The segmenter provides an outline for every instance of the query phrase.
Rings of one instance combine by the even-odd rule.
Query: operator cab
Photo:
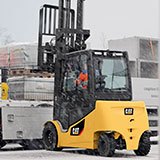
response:
[[[59,121],[63,128],[67,130],[70,126],[87,115],[94,109],[96,100],[119,100],[128,101],[132,99],[131,88],[131,80],[129,75],[128,64],[128,57],[126,52],[117,51],[101,50],[102,51],[94,50],[85,50],[79,51],[69,53],[65,53],[64,55],[57,57],[56,63],[57,69],[55,72],[55,94],[54,102],[55,100],[54,111],[54,119]],[[87,77],[84,81],[80,79],[81,83],[77,83],[80,77],[80,73]]]

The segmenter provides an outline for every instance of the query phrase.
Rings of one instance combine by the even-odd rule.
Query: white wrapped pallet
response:
[[[37,44],[33,44],[21,43],[23,44],[19,43],[20,44],[16,43],[18,44],[7,45],[9,46],[4,46],[0,48],[0,67],[15,68],[22,68],[33,69],[37,67]]]
[[[46,78],[32,77],[28,77],[22,76],[20,77],[13,77],[8,79],[9,91],[9,95],[10,99],[17,100],[44,100],[48,101],[53,100],[54,82],[54,78]]]
[[[8,67],[9,65],[9,57],[7,47],[1,47],[0,50],[0,67]]]

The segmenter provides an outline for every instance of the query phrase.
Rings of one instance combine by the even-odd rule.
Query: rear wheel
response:
[[[62,149],[63,148],[59,148],[57,147],[58,139],[57,131],[54,125],[50,123],[47,123],[44,128],[43,133],[43,142],[46,150],[57,151],[61,151]]]
[[[150,134],[148,132],[144,132],[141,137],[140,139],[139,146],[137,150],[134,150],[135,154],[139,156],[146,156],[150,151],[151,145],[150,138]]]
[[[99,138],[98,147],[97,152],[98,150],[99,155],[107,157],[110,157],[114,155],[115,150],[116,146],[116,142],[114,138],[111,134],[102,133]]]

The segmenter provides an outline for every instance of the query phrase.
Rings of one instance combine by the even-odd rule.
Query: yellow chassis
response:
[[[138,149],[139,142],[140,138],[144,131],[150,130],[149,129],[148,118],[145,105],[144,102],[140,101],[136,102],[120,101],[97,101],[96,104],[95,109],[81,120],[69,127],[68,131],[62,131],[62,128],[59,122],[55,120],[50,122],[54,124],[57,130],[58,138],[58,142],[57,147],[71,147],[93,149],[97,149],[98,140],[101,133],[104,132],[111,132],[114,134],[114,138],[117,139],[120,135],[125,140],[126,144],[126,149],[129,150],[134,150]],[[81,133],[81,134],[78,135],[78,130],[73,126],[77,126],[77,125],[84,120],[84,127]],[[73,129],[73,127],[75,132],[71,135]],[[133,110],[133,114],[129,112]]]

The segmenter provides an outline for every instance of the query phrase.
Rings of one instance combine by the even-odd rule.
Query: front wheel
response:
[[[145,156],[149,153],[151,148],[150,135],[148,132],[144,132],[141,137],[140,139],[139,146],[137,150],[134,150],[134,151],[137,156]]]
[[[112,134],[110,134],[102,133],[99,138],[98,147],[98,149],[97,150],[100,156],[110,157],[113,156],[116,148],[116,142]]]
[[[61,151],[62,149],[63,148],[58,148],[57,146],[58,140],[58,136],[57,131],[54,125],[50,123],[47,123],[44,128],[42,138],[43,136],[43,142],[46,150],[55,151]]]

